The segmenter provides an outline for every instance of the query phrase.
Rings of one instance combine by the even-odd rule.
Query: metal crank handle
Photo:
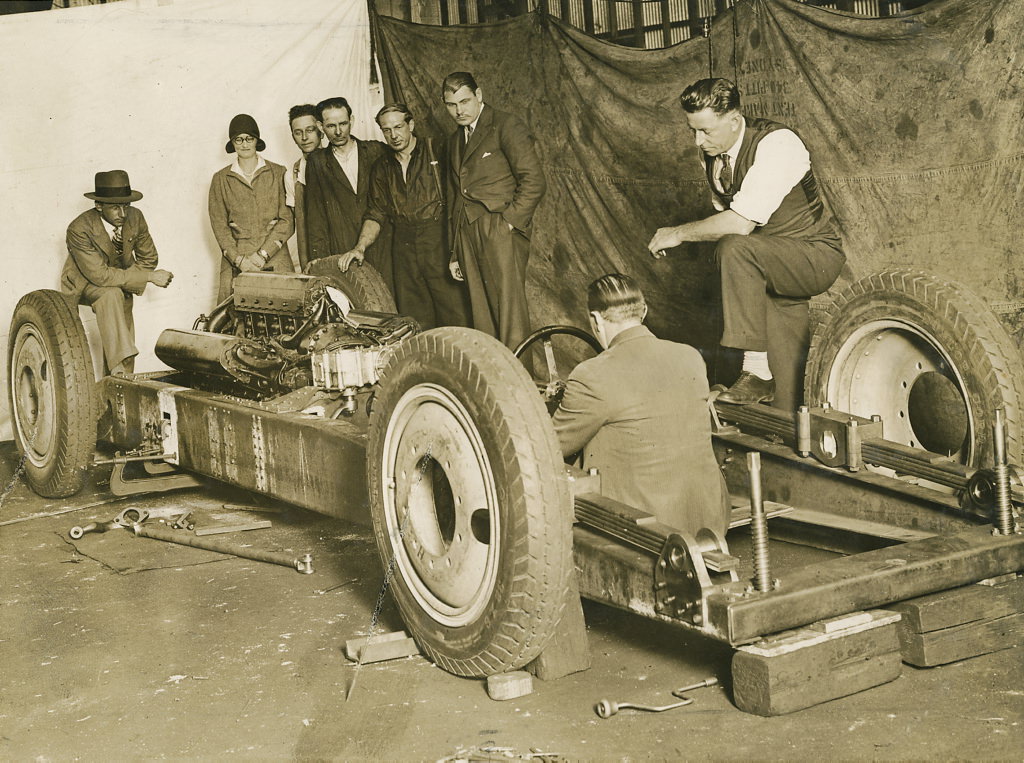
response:
[[[718,684],[718,679],[715,677],[710,677],[698,683],[682,687],[677,689],[672,692],[673,696],[681,698],[684,693],[702,688],[709,687]]]
[[[150,538],[193,547],[215,552],[289,567],[305,574],[313,573],[311,554],[306,554],[299,559],[288,555],[251,549],[242,549],[226,543],[198,538],[162,528],[151,528],[138,524],[134,524],[133,529],[137,536]]]
[[[631,703],[618,703],[608,700],[601,700],[595,706],[595,710],[600,717],[604,718],[608,718],[614,715],[623,709],[632,709],[649,712],[662,712],[690,704],[694,701],[688,697],[678,702],[663,706],[648,706]]]

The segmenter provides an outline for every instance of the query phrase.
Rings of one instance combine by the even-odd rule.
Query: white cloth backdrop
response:
[[[124,168],[144,198],[136,204],[144,213],[160,255],[160,266],[175,273],[171,286],[163,291],[151,285],[135,303],[138,372],[162,368],[152,349],[164,327],[190,327],[196,315],[213,307],[220,256],[207,219],[207,194],[212,174],[231,160],[224,150],[230,118],[238,112],[255,116],[266,144],[265,158],[289,166],[299,155],[288,130],[287,111],[292,105],[342,95],[354,106],[354,136],[380,139],[373,117],[381,104],[380,90],[370,84],[370,46],[366,3],[362,0],[128,0],[111,4],[0,17],[0,206],[6,231],[2,244],[3,272],[0,294],[0,341],[6,359],[10,319],[20,296],[39,288],[59,289],[59,273],[66,257],[65,232],[69,222],[93,203],[81,195],[92,190],[95,171]],[[4,370],[0,400],[0,439],[11,438],[7,374]],[[99,344],[91,309],[80,308],[98,370]]]

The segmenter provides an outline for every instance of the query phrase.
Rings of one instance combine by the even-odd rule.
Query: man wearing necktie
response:
[[[701,79],[683,91],[680,101],[696,144],[703,154],[703,165],[717,213],[705,219],[658,229],[647,246],[655,258],[665,257],[665,251],[686,242],[717,241],[716,256],[720,264],[724,327],[721,345],[743,350],[743,370],[734,384],[717,399],[738,405],[774,401],[777,407],[792,410],[802,402],[802,375],[809,339],[808,299],[829,289],[846,263],[839,236],[821,198],[805,144],[790,128],[766,119],[745,117],[740,110],[740,92],[729,79]]]
[[[533,216],[547,185],[533,141],[526,126],[514,116],[484,104],[482,94],[472,74],[455,71],[442,82],[442,97],[449,113],[458,126],[448,139],[447,152],[449,163],[447,174],[452,275],[458,280],[465,280],[470,298],[473,327],[496,337],[511,349],[531,332],[525,285]]]
[[[157,269],[158,257],[144,215],[130,204],[142,198],[142,194],[131,188],[127,173],[122,170],[95,173],[95,192],[83,194],[95,202],[94,207],[78,216],[68,227],[66,241],[69,255],[64,265],[61,280],[62,292],[77,304],[89,304],[96,315],[102,345],[105,371],[110,374],[134,372],[134,359],[138,352],[134,342],[133,295],[141,295],[150,282],[164,289],[172,281],[173,273]]]

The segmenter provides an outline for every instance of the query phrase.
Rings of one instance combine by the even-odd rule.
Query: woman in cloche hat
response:
[[[209,196],[209,212],[212,228],[222,252],[218,302],[231,295],[231,282],[239,272],[269,270],[288,273],[294,270],[287,242],[294,229],[292,210],[286,205],[283,177],[286,170],[283,166],[266,160],[258,153],[266,148],[255,119],[247,114],[239,114],[232,118],[228,131],[229,139],[225,147],[226,153],[235,154],[234,161],[213,175]]]

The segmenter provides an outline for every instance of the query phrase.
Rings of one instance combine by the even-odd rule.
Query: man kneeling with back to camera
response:
[[[706,526],[724,536],[728,525],[729,503],[725,483],[712,449],[708,402],[709,390],[704,361],[695,347],[656,338],[643,323],[648,310],[643,294],[632,277],[618,273],[603,275],[588,286],[588,310],[592,330],[605,351],[579,364],[570,374],[563,398],[552,419],[565,457],[582,451],[583,469],[598,468],[601,479],[601,492],[608,497],[653,514],[658,521],[693,535]]]

